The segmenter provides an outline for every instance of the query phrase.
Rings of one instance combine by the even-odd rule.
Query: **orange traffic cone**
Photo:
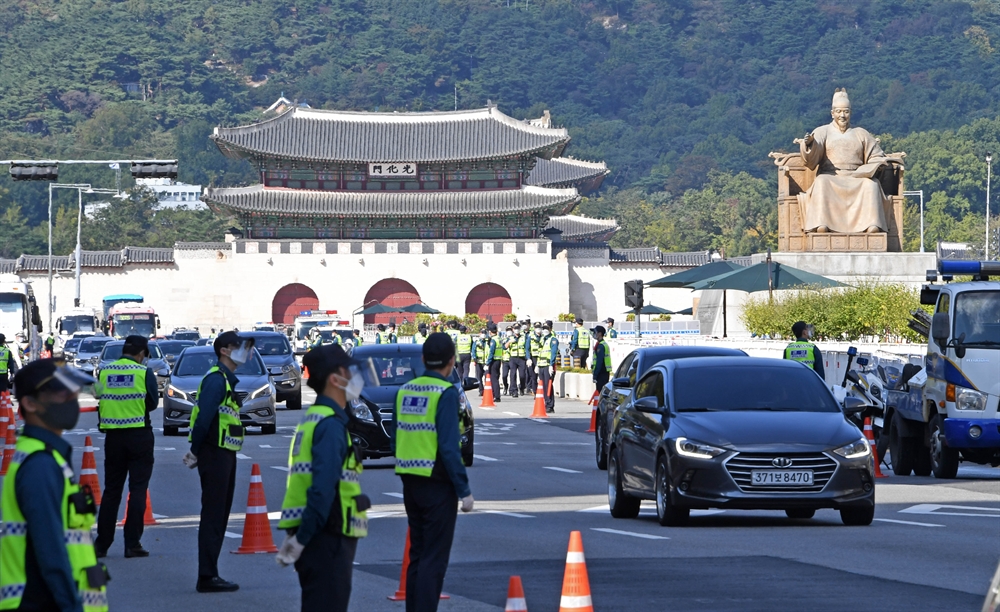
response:
[[[274,543],[271,528],[267,514],[267,507],[260,469],[258,464],[253,464],[248,495],[247,509],[241,546],[235,551],[230,551],[234,554],[267,553],[276,553],[278,550]]]
[[[480,407],[481,408],[495,408],[495,404],[493,399],[492,384],[489,372],[485,373],[485,379],[483,384],[484,392]]]
[[[592,413],[589,427],[586,433],[595,433],[596,429],[597,413],[597,408],[599,396],[599,392],[595,388],[595,390],[588,404],[592,406]]]
[[[10,409],[4,411],[7,416],[5,431],[5,442],[3,450],[2,462],[0,462],[0,476],[6,475],[8,471],[8,467],[12,459],[15,452],[16,442],[16,426],[13,421],[13,413]]]
[[[559,612],[593,612],[591,595],[582,542],[582,537],[580,531],[572,531],[570,537],[561,598]]]
[[[303,366],[302,371],[302,381],[305,381],[309,379],[309,372],[307,367]]]
[[[391,601],[406,601],[406,591],[407,573],[409,565],[410,551],[410,532],[408,528],[405,541],[400,580],[398,588],[394,595],[386,597]],[[439,599],[446,600],[451,598],[445,594],[441,594]]]
[[[527,612],[526,602],[520,576],[511,576],[509,582],[508,595],[505,608],[505,612]]]
[[[545,405],[543,385],[539,377],[534,402],[533,411],[529,418],[546,418],[547,416]]]
[[[80,473],[79,482],[81,486],[89,486],[96,504],[100,505],[101,501],[101,491],[94,453],[94,448],[92,444],[92,440],[90,436],[85,436],[85,444]]]
[[[866,417],[864,423],[864,435],[869,443],[874,458],[875,466],[875,478],[886,478],[887,476],[880,471],[880,462],[873,434],[872,423],[871,417]]]
[[[146,507],[143,519],[143,525],[146,526],[158,525],[160,523],[154,519],[151,507],[151,498],[148,488],[146,494]],[[126,504],[125,515],[123,519],[117,523],[118,527],[124,525],[127,519],[128,511],[128,500],[130,497],[130,493],[126,500]]]

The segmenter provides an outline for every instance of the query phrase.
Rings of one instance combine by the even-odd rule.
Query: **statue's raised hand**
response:
[[[799,139],[794,139],[792,143],[804,145],[806,148],[812,145],[814,141],[813,133],[807,133],[803,138]]]

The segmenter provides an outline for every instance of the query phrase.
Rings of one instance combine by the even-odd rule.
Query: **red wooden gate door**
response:
[[[373,300],[389,307],[403,307],[420,302],[420,297],[416,289],[409,283],[401,279],[391,278],[381,280],[370,288],[365,297],[364,304],[368,306],[373,305]],[[394,320],[398,323],[405,318],[412,321],[415,315],[408,313],[382,313],[371,315],[365,315],[365,324],[387,324]]]
[[[466,300],[466,313],[474,313],[484,318],[490,318],[494,321],[502,321],[504,315],[512,312],[512,300],[507,291],[500,285],[493,283],[484,283],[472,288]]]
[[[314,310],[319,308],[319,302],[315,292],[306,285],[296,283],[283,286],[275,295],[272,301],[272,316],[271,321],[277,324],[292,324],[299,312],[306,310]]]

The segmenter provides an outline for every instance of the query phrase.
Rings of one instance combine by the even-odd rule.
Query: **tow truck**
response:
[[[108,334],[117,339],[122,339],[130,335],[139,335],[148,338],[154,338],[160,325],[160,319],[153,308],[143,304],[132,302],[122,302],[111,307],[108,314]]]
[[[921,304],[935,306],[928,329],[925,316],[915,316],[913,327],[929,335],[924,367],[905,365],[898,381],[886,390],[886,419],[889,423],[889,447],[895,475],[929,475],[932,471],[937,478],[948,479],[956,477],[960,461],[1000,467],[1000,311],[1000,280],[990,280],[1000,278],[1000,262],[939,260],[937,270],[928,270],[927,281],[921,291]],[[955,276],[972,276],[969,282],[951,282]]]
[[[4,334],[9,344],[18,343],[15,348],[16,360],[20,362],[26,349],[30,358],[39,355],[41,344],[42,321],[31,285],[12,274],[1,274],[0,279],[0,333]]]
[[[349,320],[340,320],[336,310],[310,310],[302,311],[295,319],[293,341],[295,355],[304,355],[308,350],[310,343],[310,332],[313,328],[318,326],[334,328],[342,337],[347,337],[347,333],[352,331]]]

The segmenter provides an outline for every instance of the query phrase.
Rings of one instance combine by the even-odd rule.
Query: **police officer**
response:
[[[495,403],[501,401],[501,369],[503,353],[503,348],[498,335],[498,329],[496,323],[489,323],[488,328],[489,336],[487,353],[485,366],[490,375],[491,389],[493,399]]]
[[[410,532],[410,552],[406,583],[406,612],[432,612],[437,610],[453,539],[459,499],[463,513],[471,511],[474,503],[460,450],[460,428],[458,416],[459,392],[448,379],[455,365],[455,348],[447,334],[436,333],[431,335],[423,346],[424,375],[402,386],[396,399],[396,472],[402,478],[404,501]]]
[[[583,328],[583,319],[580,317],[576,317],[574,327],[570,343],[570,349],[572,357],[579,361],[578,367],[585,369],[587,368],[587,360],[590,354],[591,338],[590,333]]]
[[[416,332],[413,337],[413,342],[416,344],[423,344],[425,341],[428,334],[427,331],[427,325],[424,323],[419,324]]]
[[[199,385],[197,400],[191,415],[189,440],[191,448],[182,461],[191,469],[197,466],[202,490],[202,505],[198,534],[199,564],[196,588],[197,592],[226,592],[238,590],[239,586],[219,577],[217,565],[233,501],[238,453],[243,443],[244,431],[239,416],[240,402],[234,393],[238,380],[234,373],[237,368],[251,358],[254,339],[242,337],[233,330],[220,333],[213,344],[218,363],[209,370]]]
[[[544,398],[547,413],[554,413],[554,391],[552,382],[555,360],[558,353],[558,340],[552,333],[552,321],[548,321],[542,326],[538,344],[538,354],[537,365],[538,375],[541,379]]]
[[[609,317],[605,320],[606,332],[606,339],[613,340],[617,338],[617,331],[614,327],[615,322],[614,319]]]
[[[810,342],[813,328],[802,321],[798,321],[791,327],[796,340],[788,345],[784,352],[784,359],[789,359],[803,363],[814,370],[820,378],[825,380],[825,371],[820,350]]]
[[[105,567],[97,560],[91,538],[96,508],[90,489],[78,485],[72,469],[71,446],[61,436],[64,431],[75,427],[79,417],[78,393],[82,384],[92,383],[93,379],[74,368],[60,366],[52,359],[41,359],[24,366],[15,377],[16,397],[25,426],[16,443],[16,451],[4,480],[0,505],[5,531],[0,541],[0,610],[56,610],[76,612],[99,612],[108,610],[106,590],[107,573]]]
[[[475,343],[474,348],[474,363],[476,370],[476,377],[479,382],[479,396],[482,397],[484,393],[484,380],[489,350],[489,342],[487,330],[483,329]]]
[[[353,336],[354,346],[361,346],[364,342],[360,330],[354,328],[353,332]]]
[[[302,591],[301,606],[302,611],[346,612],[351,594],[353,563],[359,538],[367,536],[367,510],[372,502],[361,491],[362,453],[352,442],[347,426],[352,418],[345,410],[350,402],[357,399],[366,382],[363,371],[375,371],[369,359],[366,365],[353,361],[340,346],[326,346],[311,351],[304,356],[303,363],[312,374],[307,384],[317,393],[316,403],[308,409],[293,438],[289,459],[289,471],[279,527],[288,531],[276,560],[282,567],[294,563]],[[377,384],[377,377],[369,375],[367,381]]]
[[[611,369],[611,357],[610,348],[605,339],[605,328],[599,325],[594,328],[595,347],[593,365],[593,380],[596,386],[596,390],[600,392],[610,379]]]
[[[521,333],[521,327],[519,323],[512,326],[511,333],[509,340],[510,364],[510,378],[508,384],[509,393],[514,397],[525,394],[526,379],[525,350],[525,345]]]
[[[154,463],[154,438],[149,413],[157,409],[159,401],[157,381],[153,370],[143,364],[149,356],[148,341],[144,336],[132,335],[125,338],[122,350],[122,357],[101,369],[94,391],[99,400],[98,413],[100,430],[106,434],[104,459],[105,485],[98,517],[98,528],[95,546],[98,558],[105,557],[114,539],[117,518],[126,478],[129,484],[128,505],[124,530],[125,558],[146,557],[150,554],[139,543],[144,530],[143,520],[146,510],[147,489]]]
[[[538,368],[537,359],[541,349],[540,341],[542,332],[541,327],[541,323],[535,323],[531,333],[525,332],[526,363],[528,382],[528,386],[526,392],[533,395],[537,389],[538,379]]]
[[[464,332],[460,330],[465,326],[460,326],[457,320],[453,319],[447,323],[447,328],[445,331],[449,336],[453,342],[457,344],[459,334]]]
[[[6,338],[4,334],[0,333],[0,392],[9,391],[9,377],[15,374],[17,370],[17,363],[14,357],[13,351],[6,345]]]
[[[458,332],[454,339],[456,345],[457,357],[457,365],[461,379],[463,380],[470,375],[470,367],[473,339],[465,325],[458,326]]]
[[[510,341],[512,336],[511,331],[511,327],[507,326],[504,331],[500,336],[498,340],[502,348],[501,369],[501,387],[503,395],[510,395],[510,387],[509,383],[510,371]]]

